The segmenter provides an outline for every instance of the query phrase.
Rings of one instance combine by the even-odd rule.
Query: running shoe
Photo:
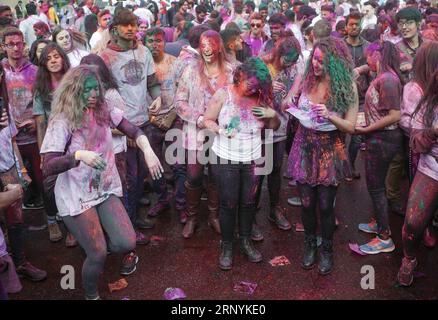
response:
[[[359,224],[358,228],[359,230],[364,232],[367,233],[377,234],[378,233],[378,229],[376,220],[374,219],[373,219],[368,223],[363,223]]]
[[[368,243],[360,246],[359,249],[363,252],[367,254],[389,253],[395,250],[395,246],[391,238],[386,239],[388,240],[383,240],[381,239],[377,236]]]
[[[136,254],[135,252],[128,253],[130,254],[125,255],[122,261],[122,265],[120,270],[120,274],[123,275],[129,275],[135,272],[136,270],[136,266],[139,260],[139,258]]]

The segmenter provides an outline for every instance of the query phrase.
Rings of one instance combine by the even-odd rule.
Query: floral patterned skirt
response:
[[[303,184],[308,184],[312,186],[321,185],[328,186],[333,185],[337,185],[344,179],[352,176],[351,170],[345,145],[345,134],[337,130],[333,131],[325,132],[308,129],[299,124],[288,159],[288,173],[296,181]]]

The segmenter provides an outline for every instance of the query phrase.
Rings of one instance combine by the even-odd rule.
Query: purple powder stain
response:
[[[356,243],[349,243],[349,246],[350,250],[359,255],[363,256],[367,255],[366,253],[362,252],[359,248],[358,244]]]
[[[167,300],[175,300],[182,299],[186,298],[186,295],[182,289],[170,287],[171,288],[167,288],[164,293],[164,298]]]

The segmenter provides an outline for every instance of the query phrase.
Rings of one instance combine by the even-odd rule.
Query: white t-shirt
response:
[[[375,28],[377,24],[377,18],[374,14],[371,18],[363,17],[362,22],[362,29],[373,28]]]
[[[227,100],[223,105],[218,116],[218,123],[221,129],[233,128],[235,131],[235,136],[231,138],[221,135],[216,135],[211,149],[221,158],[233,161],[244,162],[257,160],[261,157],[262,146],[261,131],[264,127],[264,122],[259,120],[252,114],[251,109],[247,109],[237,106],[232,100],[231,90],[228,86],[226,89],[228,95]]]
[[[153,59],[149,50],[144,45],[138,45],[137,49],[124,51],[117,51],[107,48],[99,54],[112,72],[116,80],[119,87],[119,92],[125,102],[126,108],[124,111],[125,118],[135,125],[140,126],[144,124],[148,121],[148,109],[151,99],[148,94],[147,85],[147,77],[155,73],[155,69]]]
[[[102,38],[102,31],[97,30],[97,31],[93,33],[89,41],[90,47],[92,51],[93,49],[96,45]]]
[[[71,68],[73,68],[79,65],[82,58],[88,55],[89,53],[89,52],[82,50],[78,49],[74,49],[74,50],[67,54],[67,56],[68,56]]]
[[[105,94],[105,100],[111,113],[114,108],[117,113],[123,114],[126,107],[124,102],[118,91],[114,89],[108,89]],[[114,135],[113,133],[112,137],[114,154],[117,154],[121,152],[125,152],[127,149],[127,141],[126,136],[122,135]]]
[[[97,123],[92,110],[88,110],[83,116],[83,126],[79,129],[72,131],[66,119],[59,116],[50,120],[44,140],[41,149],[41,154],[52,152],[63,152],[70,139],[70,144],[65,154],[72,154],[79,150],[86,150],[95,152],[101,154],[107,165],[103,171],[92,168],[81,161],[79,165],[69,170],[58,175],[54,190],[57,208],[60,216],[76,216],[97,205],[103,202],[112,194],[118,197],[122,197],[122,186],[115,162],[110,126],[101,125]],[[117,127],[122,119],[122,115],[115,110],[110,112],[111,126]]]

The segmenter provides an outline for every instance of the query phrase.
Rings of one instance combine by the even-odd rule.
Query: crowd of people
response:
[[[362,178],[356,160],[359,151],[364,150],[365,179],[373,210],[369,221],[358,224],[358,230],[375,235],[358,249],[367,255],[394,252],[389,212],[404,216],[402,235],[403,256],[398,274],[393,275],[401,286],[412,285],[420,242],[430,248],[436,245],[434,229],[438,224],[438,9],[426,0],[389,1],[305,1],[181,0],[177,2],[72,0],[62,7],[52,1],[21,1],[13,8],[0,4],[0,213],[0,300],[22,289],[18,277],[37,282],[47,278],[47,272],[26,259],[24,212],[39,209],[46,214],[48,238],[52,243],[65,239],[66,247],[80,246],[87,254],[81,271],[85,299],[99,300],[98,284],[108,252],[121,254],[121,275],[133,274],[139,259],[135,248],[150,241],[140,230],[153,228],[157,217],[174,206],[185,240],[196,236],[202,196],[207,198],[208,224],[221,238],[217,264],[221,270],[232,270],[236,233],[241,251],[253,264],[264,260],[255,243],[265,237],[256,219],[261,219],[262,184],[266,175],[269,200],[267,219],[277,228],[286,232],[292,228],[280,200],[283,176],[289,179],[288,187],[297,188],[299,196],[286,199],[290,205],[300,206],[304,240],[301,265],[307,271],[317,266],[319,274],[328,275],[334,268],[333,238],[338,222],[334,212],[338,186]],[[157,195],[153,206],[144,188]],[[404,182],[410,185],[408,196],[401,192]],[[318,250],[318,234],[323,240]]]

